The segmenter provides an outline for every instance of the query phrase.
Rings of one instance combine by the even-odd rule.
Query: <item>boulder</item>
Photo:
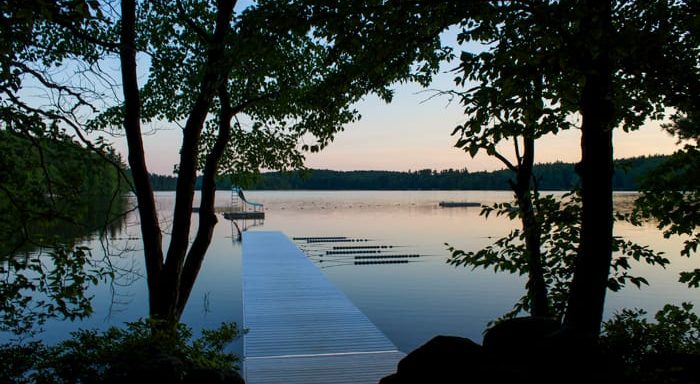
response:
[[[504,361],[529,364],[538,359],[540,354],[545,353],[550,349],[550,337],[560,330],[561,324],[557,319],[542,317],[522,317],[501,321],[486,332],[483,341],[485,351],[499,360]]]
[[[512,383],[516,382],[545,384],[552,383],[624,383],[620,362],[605,356],[594,339],[586,339],[573,332],[563,329],[558,321],[548,318],[527,317],[503,321],[487,332],[482,346],[466,338],[447,336],[438,336],[416,349],[399,362],[397,372],[381,380],[380,384],[437,383]]]
[[[450,336],[437,336],[410,353],[399,362],[397,372],[382,379],[379,383],[386,384],[423,383],[465,383],[472,382],[477,383],[489,376],[489,362],[480,345],[466,338]],[[469,377],[469,381],[465,381],[465,377]]]
[[[488,330],[484,336],[483,344],[484,348],[488,348],[494,350],[502,350],[503,347],[511,347],[523,344],[529,344],[540,341],[559,330],[561,326],[560,322],[554,318],[544,317],[521,317],[501,321]]]

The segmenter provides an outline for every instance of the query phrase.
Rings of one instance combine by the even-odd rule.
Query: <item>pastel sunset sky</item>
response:
[[[355,106],[362,117],[358,122],[348,125],[329,146],[319,153],[307,155],[305,165],[310,168],[340,170],[376,170],[461,169],[466,168],[470,171],[492,170],[505,168],[500,161],[482,153],[472,159],[463,151],[454,147],[457,138],[450,135],[453,129],[465,120],[463,109],[456,100],[450,102],[447,97],[430,97],[437,90],[451,90],[455,87],[450,69],[455,66],[454,62],[445,64],[428,89],[412,83],[396,85],[394,100],[388,105],[374,96],[368,96]],[[638,131],[627,133],[617,129],[614,134],[614,157],[619,158],[655,154],[671,154],[677,147],[675,139],[661,129],[658,123],[650,122]],[[174,166],[178,161],[181,132],[179,128],[158,126],[154,134],[144,136],[149,172],[160,174],[171,174]],[[573,162],[580,160],[580,137],[578,129],[539,139],[536,145],[536,162],[552,162],[556,161]],[[440,35],[444,45],[454,46],[457,53],[461,50],[456,41],[457,30],[453,28]],[[513,156],[512,143],[503,143],[502,154]],[[126,147],[120,139],[114,145],[126,157]]]
[[[356,106],[362,117],[358,122],[348,125],[345,130],[337,135],[335,141],[319,153],[307,155],[306,166],[310,168],[341,170],[397,170],[402,171],[422,169],[459,169],[466,168],[471,171],[503,169],[503,163],[482,153],[473,159],[461,150],[453,147],[456,139],[450,135],[455,126],[463,122],[462,108],[456,100],[451,103],[444,97],[427,100],[431,93],[414,84],[397,85],[393,103],[387,104],[373,96],[368,97]],[[616,158],[653,154],[670,154],[677,148],[675,139],[660,129],[658,123],[649,123],[638,131],[627,133],[617,129],[614,136]],[[156,134],[144,136],[150,173],[171,174],[178,157],[180,128],[164,129],[160,127]],[[574,162],[580,160],[579,131],[574,130],[543,138],[537,142],[536,162],[550,162],[557,161]],[[449,89],[452,85],[452,74],[444,73],[436,78],[431,89]],[[502,153],[509,155],[514,153],[509,142],[502,147]],[[117,143],[117,148],[126,156],[126,151],[122,143]]]

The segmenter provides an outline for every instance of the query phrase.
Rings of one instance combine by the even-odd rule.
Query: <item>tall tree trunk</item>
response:
[[[585,337],[596,338],[600,332],[609,272],[612,256],[612,232],[613,228],[612,199],[613,152],[612,135],[614,109],[612,93],[612,77],[613,71],[608,42],[612,35],[611,6],[609,1],[590,0],[583,3],[587,14],[581,27],[586,43],[588,59],[583,62],[583,72],[585,79],[580,105],[582,116],[582,159],[577,168],[581,180],[582,192],[582,217],[580,246],[577,258],[564,325],[568,329]]]
[[[213,35],[208,40],[208,53],[203,76],[200,85],[199,92],[183,130],[183,141],[180,152],[180,158],[171,238],[160,284],[160,292],[159,305],[155,308],[151,307],[151,316],[171,321],[178,321],[181,311],[177,309],[180,301],[180,289],[183,270],[189,245],[189,236],[196,177],[198,163],[197,158],[201,133],[214,96],[219,86],[227,81],[227,73],[225,61],[225,39],[229,31],[235,0],[217,0],[217,19]],[[208,216],[208,212],[200,212],[200,215]]]
[[[533,195],[531,187],[531,182],[533,177],[534,153],[534,138],[525,136],[524,141],[524,153],[517,170],[516,184],[511,185],[518,203],[523,230],[525,237],[526,258],[528,265],[528,293],[532,304],[531,315],[536,316],[546,317],[551,315],[549,305],[542,261],[541,246],[541,228],[536,219],[533,204]]]
[[[159,294],[159,279],[163,265],[162,239],[153,192],[146,165],[140,125],[140,95],[137,81],[135,37],[136,11],[136,5],[134,0],[125,0],[121,2],[122,15],[120,37],[120,56],[124,98],[124,126],[129,150],[128,159],[132,174],[140,219],[140,225],[144,247],[144,253],[149,293],[149,305],[152,310],[158,306]]]
[[[206,251],[209,246],[217,220],[214,210],[216,187],[215,179],[219,163],[231,136],[231,119],[233,115],[226,83],[222,83],[219,88],[219,97],[221,108],[219,115],[219,125],[217,138],[213,147],[206,160],[202,178],[202,183],[198,230],[194,241],[188,253],[181,280],[178,289],[179,295],[175,313],[178,318],[183,312],[204,258]]]

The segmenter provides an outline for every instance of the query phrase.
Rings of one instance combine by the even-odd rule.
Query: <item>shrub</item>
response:
[[[72,333],[71,338],[52,346],[46,346],[40,342],[33,342],[22,345],[14,344],[6,344],[0,347],[0,382],[21,383],[97,383],[113,381],[114,376],[121,376],[155,359],[165,357],[181,362],[183,371],[198,369],[229,369],[238,370],[238,356],[225,351],[225,346],[240,335],[235,323],[223,323],[219,328],[212,330],[204,330],[199,338],[192,340],[191,328],[179,323],[174,329],[152,320],[141,320],[133,323],[127,323],[125,328],[113,327],[103,332],[92,330],[80,330]]]

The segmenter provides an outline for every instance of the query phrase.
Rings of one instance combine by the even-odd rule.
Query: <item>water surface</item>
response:
[[[390,245],[395,253],[422,255],[404,264],[354,265],[339,257],[323,259],[317,256],[324,247],[317,245],[305,246],[315,263],[402,351],[410,351],[437,334],[460,335],[480,341],[486,324],[509,310],[523,293],[524,277],[501,273],[453,267],[444,263],[449,254],[444,243],[466,250],[478,250],[520,225],[505,218],[479,216],[480,209],[472,207],[439,208],[439,201],[471,201],[485,204],[512,199],[509,192],[462,191],[246,191],[247,199],[264,203],[266,216],[264,222],[238,222],[249,230],[279,230],[291,237],[340,236],[370,240],[367,244]],[[62,339],[79,327],[102,328],[147,316],[147,298],[137,216],[132,212],[121,232],[106,243],[95,240],[89,243],[98,255],[106,244],[114,265],[124,271],[122,278],[91,290],[95,311],[94,316],[81,322],[51,321],[40,337],[50,342]],[[241,247],[234,224],[220,216],[213,240],[182,320],[197,329],[214,327],[224,320],[242,323],[241,302]],[[697,263],[693,260],[679,257],[681,239],[664,239],[653,226],[635,227],[622,224],[616,226],[616,234],[666,252],[673,263],[667,270],[641,265],[633,271],[646,277],[652,285],[639,290],[633,286],[607,296],[606,316],[623,307],[637,307],[656,312],[665,303],[700,302],[697,290],[690,290],[677,282],[677,271],[693,269]],[[173,192],[163,192],[156,195],[164,230],[168,231],[174,196]],[[230,191],[217,192],[217,206],[227,207],[231,200]],[[615,199],[620,203],[629,202],[634,195],[620,194]],[[233,349],[241,353],[241,343],[236,343]]]

